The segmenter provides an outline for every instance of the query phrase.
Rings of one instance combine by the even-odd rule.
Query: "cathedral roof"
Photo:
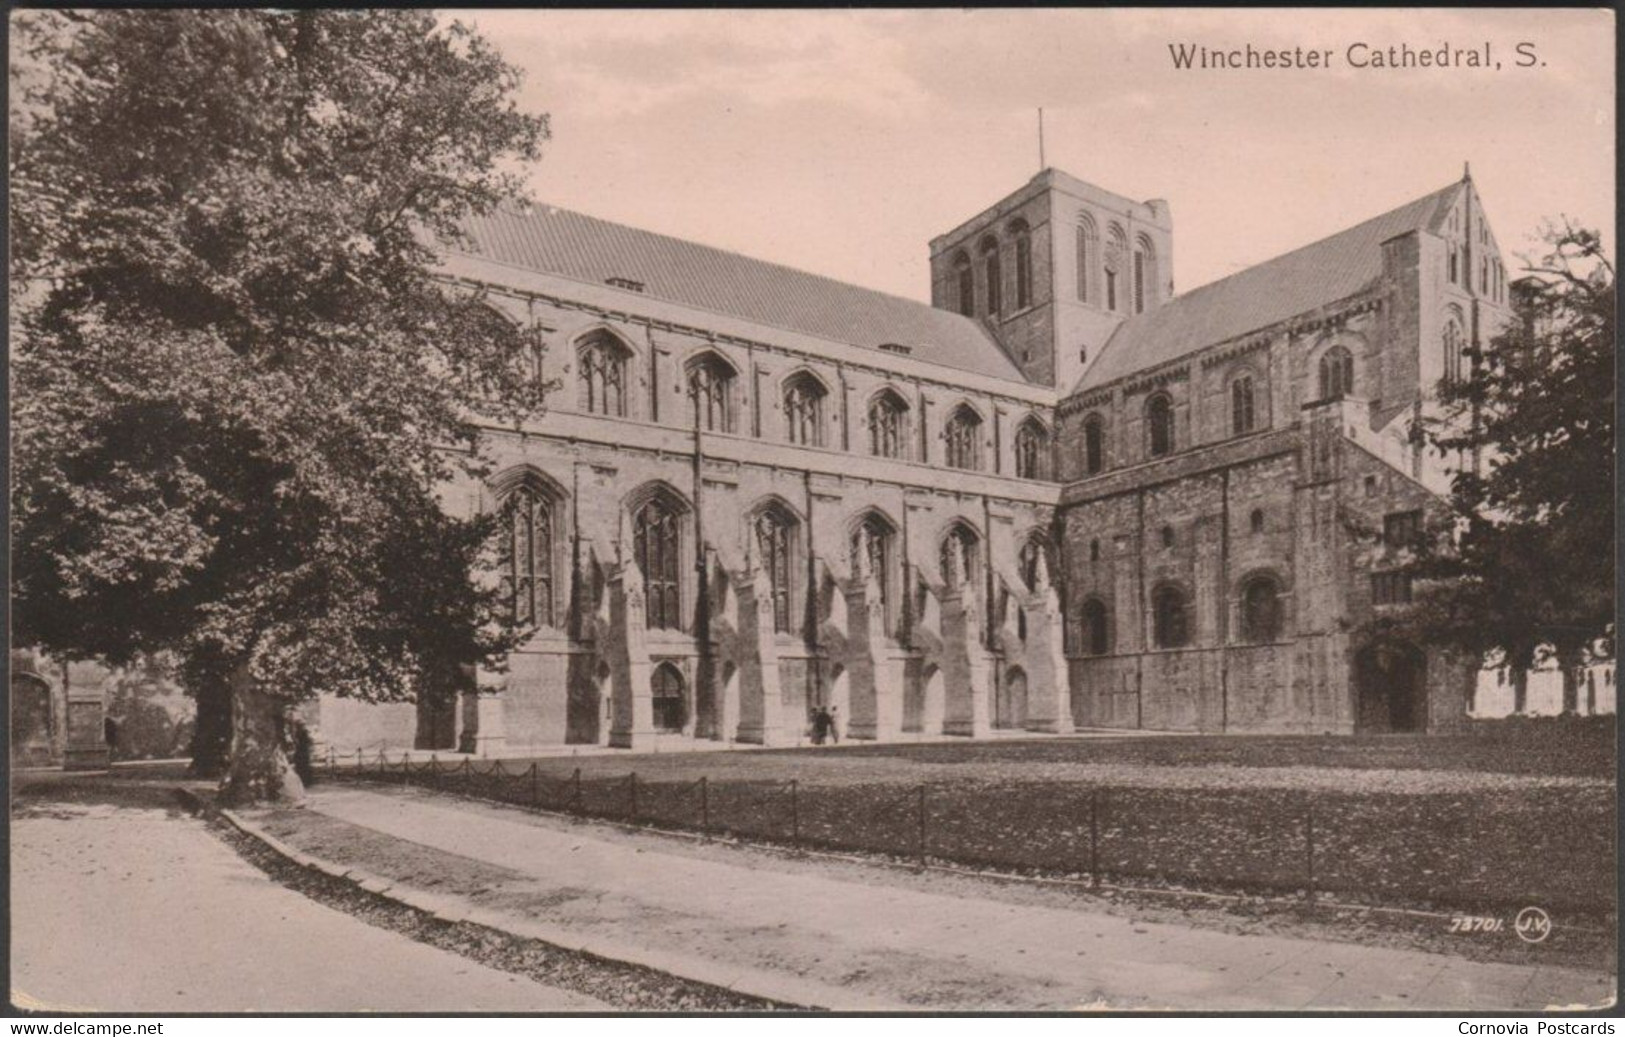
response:
[[[909,347],[914,358],[956,369],[1013,381],[1026,381],[1018,368],[987,331],[972,319],[924,304],[738,254],[540,204],[526,214],[504,209],[466,222],[477,256],[530,270],[600,285],[618,278],[640,283],[645,295],[870,349],[892,342]]]
[[[1074,390],[1085,391],[1355,295],[1372,286],[1383,272],[1381,244],[1391,238],[1415,231],[1438,229],[1469,182],[1463,180],[1343,231],[1176,297],[1152,311],[1126,319],[1114,332]]]

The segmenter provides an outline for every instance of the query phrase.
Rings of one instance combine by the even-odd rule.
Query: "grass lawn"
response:
[[[1551,724],[1489,728],[1462,736],[1107,738],[870,745],[794,750],[548,758],[532,761],[474,764],[471,773],[430,775],[423,764],[410,779],[514,802],[618,818],[809,846],[913,856],[923,849],[932,858],[1049,874],[1086,875],[1096,868],[1108,878],[1259,892],[1304,889],[1312,866],[1314,887],[1354,901],[1489,910],[1533,904],[1567,916],[1600,916],[1614,912],[1615,791],[1613,724]]]

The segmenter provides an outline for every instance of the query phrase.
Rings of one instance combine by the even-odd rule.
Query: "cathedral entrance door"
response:
[[[1357,654],[1355,662],[1356,709],[1356,729],[1357,733],[1417,732],[1425,730],[1427,718],[1425,695],[1425,658],[1415,647],[1396,643],[1384,643],[1366,647]]]

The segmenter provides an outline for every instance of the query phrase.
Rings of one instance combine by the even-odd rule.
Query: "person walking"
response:
[[[829,718],[826,710],[819,706],[812,711],[812,740],[814,745],[824,745],[828,731]]]
[[[831,706],[827,714],[828,726],[828,733],[832,744],[839,744],[839,725],[838,706]]]

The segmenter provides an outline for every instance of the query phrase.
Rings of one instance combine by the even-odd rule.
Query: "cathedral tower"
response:
[[[1067,389],[1075,385],[1117,325],[1129,317],[1152,310],[1172,297],[1172,229],[1170,208],[1162,199],[1138,202],[1090,185],[1056,169],[1045,169],[1016,192],[931,243],[932,305],[971,316],[984,324],[1032,382]]]

